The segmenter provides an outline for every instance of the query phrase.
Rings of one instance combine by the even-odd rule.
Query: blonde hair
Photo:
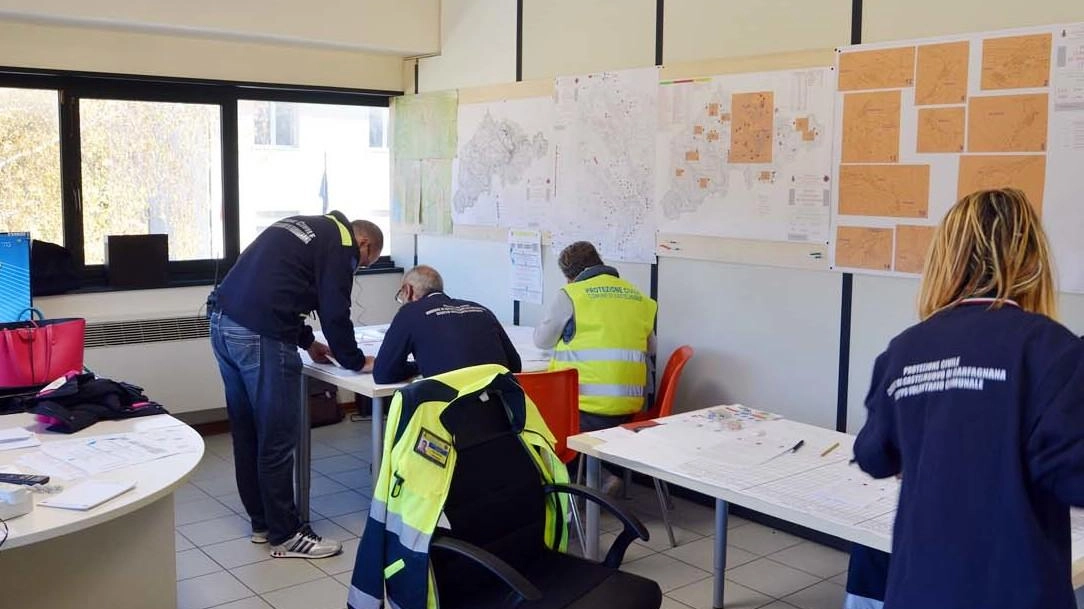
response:
[[[1010,188],[978,191],[963,197],[949,210],[936,231],[927,254],[919,300],[920,319],[925,319],[968,298],[986,297],[995,299],[990,308],[999,308],[1011,299],[1026,311],[1056,317],[1056,296],[1052,259],[1039,216],[1022,191]]]

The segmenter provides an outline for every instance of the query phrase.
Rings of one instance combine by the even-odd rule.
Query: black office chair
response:
[[[636,537],[646,541],[649,535],[641,521],[591,488],[569,485],[543,485],[537,466],[512,428],[503,398],[491,390],[486,403],[468,399],[447,409],[441,419],[453,436],[458,458],[444,512],[451,529],[438,529],[431,543],[430,554],[441,609],[660,609],[663,593],[656,582],[618,570],[628,546]],[[548,494],[565,493],[595,501],[623,522],[624,528],[601,563],[550,550],[544,543],[545,510]]]

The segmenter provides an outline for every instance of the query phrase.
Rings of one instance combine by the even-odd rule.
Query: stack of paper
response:
[[[39,446],[41,442],[33,432],[19,427],[14,428],[0,429],[0,451],[28,448]]]

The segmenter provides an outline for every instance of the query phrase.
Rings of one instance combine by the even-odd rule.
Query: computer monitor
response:
[[[0,233],[0,323],[16,321],[22,316],[25,320],[24,312],[32,306],[30,276],[30,260],[31,240],[28,233]]]

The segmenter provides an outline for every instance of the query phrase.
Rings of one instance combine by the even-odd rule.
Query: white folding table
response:
[[[371,373],[361,373],[345,370],[332,364],[316,364],[303,357],[304,362],[300,386],[300,403],[306,406],[301,409],[300,435],[295,460],[295,479],[297,507],[302,520],[307,522],[309,515],[311,468],[311,433],[308,407],[308,379],[313,378],[323,381],[345,390],[369,397],[372,402],[371,441],[372,445],[371,470],[375,478],[379,470],[383,448],[385,399],[409,383],[376,384]],[[533,346],[533,327],[505,325],[505,329],[521,357],[524,371],[539,371],[548,368],[549,352]],[[376,355],[382,340],[382,333],[389,327],[385,324],[355,328],[355,335],[363,351],[368,355]],[[317,340],[325,341],[323,335],[317,332]]]
[[[587,485],[599,488],[600,459],[715,498],[714,582],[713,607],[723,608],[729,502],[819,532],[887,552],[891,551],[891,535],[897,497],[893,491],[890,504],[885,504],[885,496],[865,495],[865,484],[874,481],[849,463],[855,436],[786,420],[746,421],[739,432],[727,427],[736,417],[726,417],[726,407],[713,407],[710,411],[720,413],[714,420],[707,417],[708,409],[657,420],[663,424],[636,432],[621,428],[581,434],[569,438],[567,446],[587,456]],[[781,456],[750,465],[747,458],[735,450],[747,446],[726,436],[740,432],[744,440],[754,440],[749,431],[762,430],[766,441],[773,437],[800,438],[804,443],[797,453],[784,452]],[[1084,585],[1084,540],[1076,532],[1084,526],[1084,512],[1074,510],[1073,569],[1073,588]],[[599,558],[599,506],[588,502],[586,516],[587,556]],[[720,441],[713,446],[710,433],[718,434]],[[863,497],[876,500],[862,508]],[[820,455],[838,443],[826,456]],[[700,427],[693,417],[705,422]],[[833,497],[843,497],[853,504]]]

